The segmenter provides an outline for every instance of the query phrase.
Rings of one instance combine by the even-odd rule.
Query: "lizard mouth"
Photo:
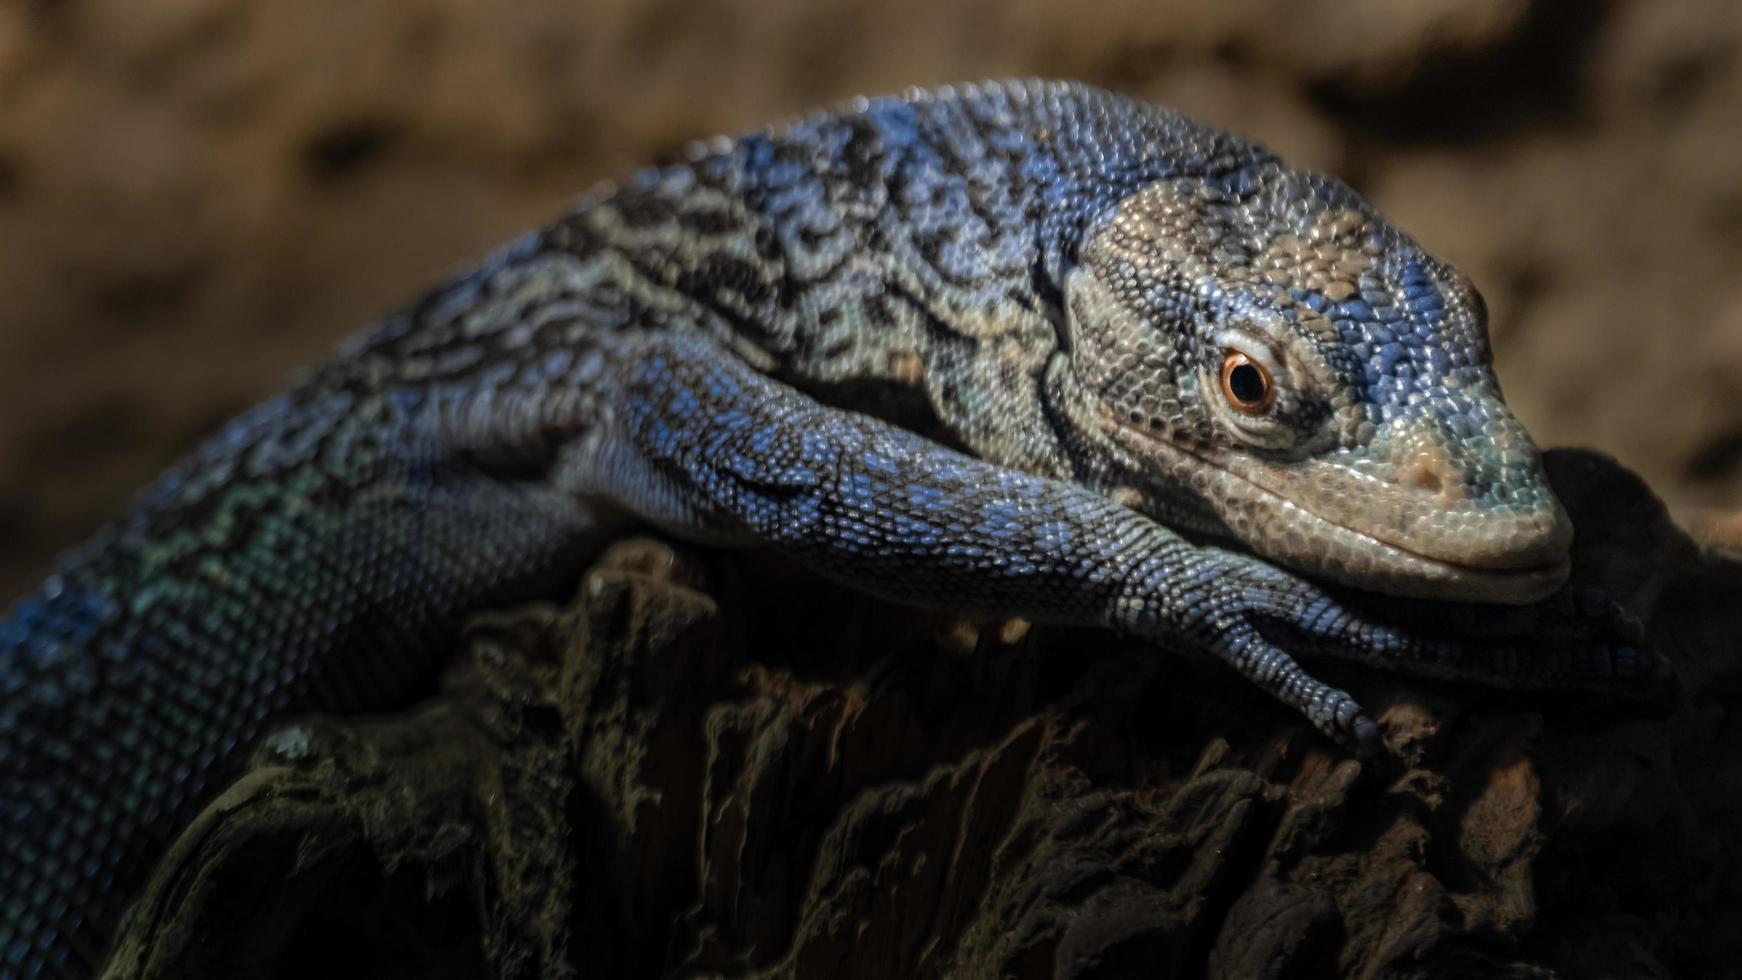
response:
[[[1522,604],[1541,600],[1562,586],[1570,573],[1570,523],[1552,497],[1547,512],[1492,515],[1467,502],[1449,501],[1443,485],[1434,492],[1359,475],[1334,464],[1310,461],[1274,466],[1253,461],[1246,472],[1200,454],[1158,434],[1120,423],[1115,427],[1136,444],[1129,447],[1199,494],[1232,534],[1262,556],[1294,569],[1367,590],[1412,597],[1456,601]],[[1374,515],[1368,522],[1350,519],[1362,512]],[[1386,535],[1379,525],[1399,531]]]

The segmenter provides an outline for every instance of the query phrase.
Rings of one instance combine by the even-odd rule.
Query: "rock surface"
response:
[[[1660,699],[1492,690],[1322,664],[1380,717],[1388,753],[1360,764],[1220,665],[1101,634],[908,610],[842,591],[768,555],[687,551],[645,538],[619,542],[603,555],[570,601],[478,616],[439,696],[400,716],[350,721],[308,719],[267,740],[246,775],[206,811],[161,865],[112,966],[110,977],[1139,977],[1736,977],[1742,951],[1742,573],[1733,544],[1695,545],[1638,478],[1593,453],[1551,453],[1551,472],[1579,527],[1575,575],[1643,616],[1650,646],[1674,664],[1680,690]]]

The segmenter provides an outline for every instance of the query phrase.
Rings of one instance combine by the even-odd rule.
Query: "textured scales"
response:
[[[1627,643],[1451,643],[1395,624],[1443,621],[1444,606],[1395,599],[1389,619],[1366,614],[1312,576],[1407,596],[1518,602],[1542,598],[1565,579],[1569,531],[1528,439],[1498,398],[1477,294],[1339,182],[1290,170],[1262,147],[1151,106],[1077,85],[1026,81],[863,102],[768,133],[698,147],[692,159],[590,196],[571,213],[385,321],[291,391],[239,419],[140,497],[131,513],[64,558],[62,568],[0,626],[0,976],[89,975],[153,860],[250,743],[291,713],[400,705],[426,687],[464,612],[563,589],[616,519],[643,519],[696,541],[774,545],[834,579],[894,598],[1112,628],[1217,654],[1336,738],[1371,748],[1377,731],[1351,698],[1304,673],[1283,647],[1502,682],[1563,683],[1642,675],[1648,663]],[[1216,373],[1231,349],[1263,366],[1275,383],[1274,406],[1258,417],[1231,410]]]

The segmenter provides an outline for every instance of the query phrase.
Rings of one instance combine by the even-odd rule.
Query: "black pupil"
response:
[[[1245,404],[1251,404],[1263,401],[1265,394],[1265,383],[1261,371],[1253,364],[1241,364],[1232,368],[1229,374],[1229,387],[1231,392],[1238,401]]]

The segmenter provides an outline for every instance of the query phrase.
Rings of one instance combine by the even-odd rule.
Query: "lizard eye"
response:
[[[1220,372],[1220,386],[1224,397],[1235,410],[1249,416],[1263,415],[1275,402],[1275,386],[1269,371],[1261,364],[1243,352],[1233,348],[1226,348]]]

